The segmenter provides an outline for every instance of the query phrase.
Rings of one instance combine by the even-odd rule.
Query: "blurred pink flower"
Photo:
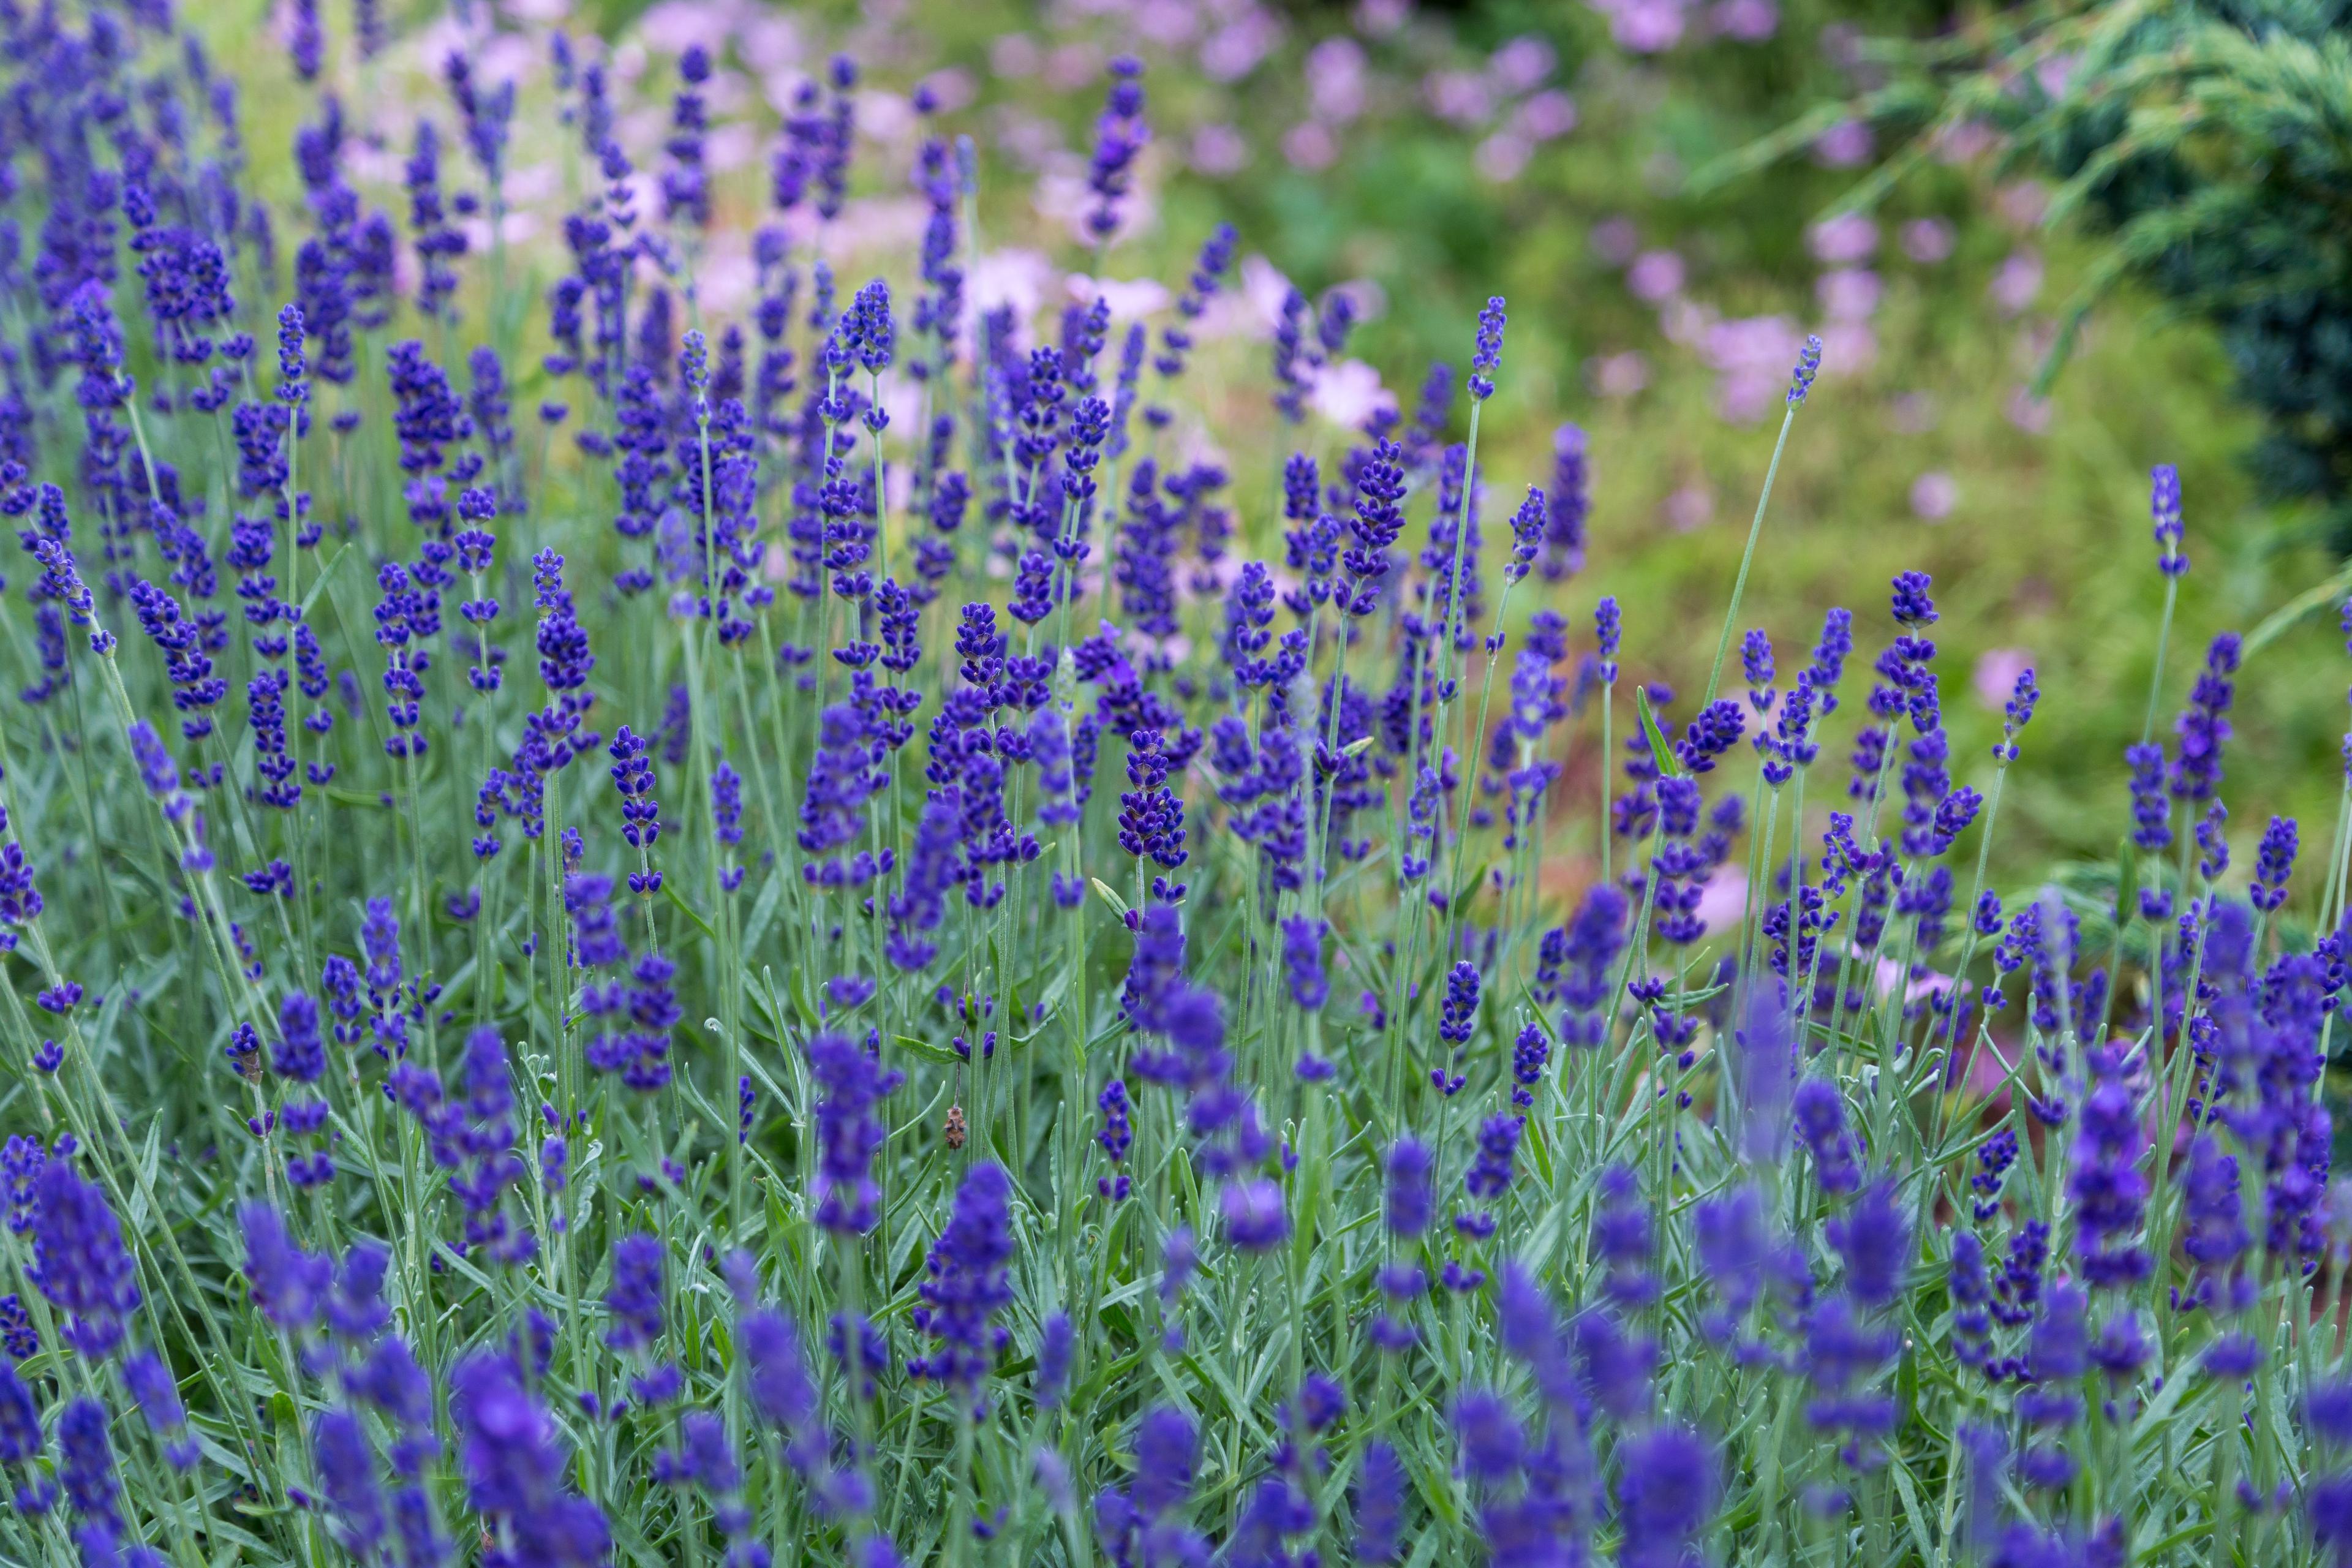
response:
[[[1064,152],[1059,125],[1012,103],[999,103],[990,110],[993,142],[1000,154],[1020,167],[1034,172],[1042,170]]]
[[[1156,279],[1148,278],[1127,279],[1093,278],[1075,271],[1063,279],[1066,294],[1073,302],[1090,303],[1099,297],[1107,305],[1112,321],[1121,322],[1141,319],[1165,309],[1172,300],[1168,288]]]
[[[1680,488],[1667,496],[1661,505],[1661,512],[1667,526],[1676,531],[1688,532],[1704,526],[1711,521],[1714,513],[1714,499],[1710,489],[1702,482],[1695,482]]]
[[[342,149],[341,154],[350,175],[360,184],[370,185],[394,185],[403,182],[407,156],[406,148],[413,144],[413,134],[403,133],[397,139],[397,144],[389,139],[382,145],[373,146],[355,139]]]
[[[1202,21],[1196,8],[1181,0],[1145,0],[1133,8],[1130,19],[1138,33],[1147,39],[1164,47],[1172,48],[1189,41],[1197,35]]]
[[[2044,56],[2035,64],[2032,73],[2036,82],[2050,98],[2056,99],[2064,95],[2078,57],[2070,51]]]
[[[1360,45],[1344,36],[1324,39],[1308,51],[1304,64],[1309,108],[1316,119],[1333,124],[1345,124],[1360,115],[1365,104],[1365,54]]]
[[[1822,274],[1816,281],[1816,296],[1826,315],[1833,321],[1848,322],[1868,319],[1876,310],[1883,294],[1883,284],[1877,273],[1866,268],[1839,268]]]
[[[552,201],[562,195],[562,174],[561,165],[551,160],[519,165],[509,170],[504,182],[504,195],[509,205],[533,205]]]
[[[1827,266],[1847,266],[1868,259],[1877,249],[1880,233],[1874,221],[1858,213],[1848,213],[1820,221],[1810,227],[1807,235],[1809,248],[1815,258]]]
[[[710,131],[706,140],[705,160],[713,172],[725,172],[747,166],[758,157],[762,138],[760,129],[751,123],[739,121],[719,125]]]
[[[751,102],[751,92],[746,78],[733,70],[715,70],[703,88],[707,109],[715,123],[725,123],[729,118],[741,113]]]
[[[1401,29],[1411,17],[1412,0],[1359,0],[1354,14],[1354,26],[1369,37],[1385,37]]]
[[[2021,249],[2011,254],[1997,270],[1989,287],[1989,295],[2004,315],[2015,316],[2027,309],[2040,293],[2043,280],[2042,264],[2037,253],[2030,249]]]
[[[1927,392],[1912,391],[1898,395],[1889,405],[1889,424],[1900,434],[1919,435],[1934,428],[1938,422],[1939,413],[1934,398]]]
[[[2040,225],[2047,212],[2050,197],[2047,188],[2032,180],[2020,180],[2004,184],[1998,189],[1995,198],[1996,210],[2005,221],[2020,228],[2032,228]]]
[[[1982,121],[1970,120],[1953,127],[1938,135],[1935,155],[1946,164],[1957,164],[1970,162],[1990,151],[1999,141],[1998,133]]]
[[[880,402],[894,429],[916,429],[923,413],[924,391],[922,384],[906,374],[902,368],[895,367],[885,372],[879,379]],[[908,504],[915,476],[909,464],[896,464],[887,467],[885,479],[890,510],[899,511]]]
[[[735,38],[736,52],[745,65],[763,77],[798,65],[803,51],[799,25],[792,16],[774,14],[756,14],[745,20]]]
[[[1953,252],[1956,243],[1956,231],[1953,225],[1945,219],[1929,217],[1913,220],[1905,224],[1900,232],[1901,246],[1906,255],[1912,260],[1922,265],[1935,265],[1948,259]]]
[[[1193,170],[1211,178],[1222,178],[1237,173],[1246,164],[1248,157],[1247,144],[1239,132],[1229,124],[1213,123],[1199,126],[1190,140],[1186,160]]]
[[[660,0],[641,13],[634,31],[648,47],[674,57],[698,42],[710,47],[720,44],[731,28],[738,7],[725,0]]]
[[[1252,6],[1212,35],[1202,44],[1197,56],[1202,68],[1213,80],[1233,83],[1248,75],[1281,40],[1283,25],[1267,11]]]
[[[1823,346],[1822,375],[1828,380],[1853,375],[1868,368],[1876,359],[1877,341],[1873,328],[1864,321],[1824,321],[1819,331]]]
[[[1102,51],[1089,43],[1079,42],[1060,45],[1046,54],[1042,76],[1048,86],[1061,91],[1071,92],[1093,84],[1103,72],[1104,58]]]
[[[715,234],[695,273],[695,288],[701,310],[712,315],[730,315],[748,307],[757,293],[757,272],[740,231]]]
[[[1659,309],[1658,321],[1661,332],[1669,342],[1696,349],[1720,320],[1720,312],[1678,294],[1666,300]]]
[[[1977,700],[1990,710],[2000,711],[2012,695],[2018,678],[2034,665],[2031,651],[2016,647],[2000,647],[1987,650],[1979,657],[1971,675],[1970,689]]]
[[[2027,434],[2040,435],[2045,432],[2050,422],[2052,408],[2048,399],[2035,396],[2027,386],[2021,384],[2013,389],[2005,413],[2012,425]]]
[[[1722,417],[1736,424],[1754,421],[1780,401],[1803,339],[1793,321],[1778,315],[1717,321],[1706,330],[1700,342],[1701,356],[1717,374],[1717,406]]]
[[[1892,997],[1899,989],[1906,1002],[1917,1002],[1929,996],[1941,995],[1953,984],[1950,977],[1936,971],[1906,981],[1905,967],[1893,959],[1882,956],[1875,963],[1874,973],[1877,995]]]
[[[1740,867],[1727,865],[1717,868],[1702,889],[1695,913],[1708,934],[1716,934],[1733,930],[1744,921],[1748,884],[1746,873]]]
[[[1681,0],[1586,0],[1592,9],[1610,17],[1612,38],[1620,47],[1635,54],[1658,53],[1671,48],[1681,41],[1686,27],[1685,7]]]
[[[1322,417],[1348,430],[1360,429],[1375,412],[1394,410],[1398,400],[1382,384],[1378,370],[1362,361],[1348,359],[1314,371],[1308,395],[1309,406]]]
[[[1513,128],[1521,136],[1531,142],[1539,142],[1563,136],[1573,131],[1579,121],[1579,112],[1574,100],[1566,91],[1553,89],[1538,92],[1525,100],[1513,116]]]
[[[1529,34],[1511,38],[1495,51],[1488,62],[1488,75],[1505,94],[1518,94],[1530,90],[1549,78],[1558,66],[1558,52],[1546,40]]]
[[[1042,252],[1022,248],[1004,248],[983,253],[974,265],[969,286],[973,308],[967,316],[1002,306],[1011,306],[1018,319],[1025,321],[1034,316],[1045,300],[1057,270]]]
[[[1485,79],[1476,73],[1457,69],[1443,69],[1431,71],[1423,80],[1423,98],[1432,112],[1446,121],[1467,126],[1485,122],[1494,110],[1493,98]]]
[[[1637,227],[1629,217],[1620,215],[1607,217],[1593,225],[1588,240],[1595,256],[1606,265],[1622,268],[1633,259],[1639,250],[1639,238]]]
[[[1284,134],[1280,145],[1286,160],[1295,167],[1310,172],[1327,169],[1337,161],[1339,150],[1338,140],[1328,127],[1318,121],[1308,121],[1293,127]]]
[[[992,42],[990,47],[991,70],[999,78],[1020,79],[1034,75],[1040,66],[1040,52],[1034,41],[1026,35],[1015,32],[999,35]]]
[[[614,121],[614,136],[636,166],[635,175],[649,196],[657,190],[657,184],[646,167],[659,155],[659,149],[667,137],[670,121],[668,110],[655,105],[644,105],[619,114]],[[640,210],[645,208],[641,198]]]
[[[1588,385],[1596,395],[1621,399],[1637,394],[1648,384],[1650,372],[1646,357],[1637,351],[1627,351],[1617,354],[1596,356],[1585,362],[1585,378]]]
[[[1938,470],[1921,474],[1910,488],[1909,502],[1915,515],[1926,522],[1940,522],[1948,518],[1956,507],[1958,496],[1958,484],[1948,473]]]
[[[1627,272],[1626,286],[1635,298],[1646,303],[1655,304],[1681,292],[1686,280],[1685,263],[1674,251],[1659,249],[1643,252],[1633,260]]]
[[[1270,336],[1280,321],[1283,305],[1293,287],[1291,281],[1263,255],[1254,253],[1244,258],[1240,268],[1240,295],[1259,334]]]
[[[1874,147],[1874,139],[1868,124],[1857,120],[1848,119],[1832,125],[1816,139],[1813,149],[1816,161],[1827,168],[1850,168],[1869,161]]]
[[[819,243],[828,258],[844,258],[868,252],[893,252],[918,246],[928,223],[929,208],[920,198],[911,195],[855,198],[846,203],[838,217],[824,226]]]
[[[1779,9],[1773,0],[1717,0],[1710,14],[1710,25],[1716,35],[1743,43],[1759,43],[1770,38],[1777,31],[1780,20]]]
[[[510,211],[505,214],[499,226],[499,235],[509,247],[523,245],[542,229],[542,219],[533,213]],[[491,247],[490,226],[487,217],[476,216],[460,220],[457,226],[466,237],[470,250],[478,254],[487,253]]]
[[[1474,165],[1482,177],[1497,184],[1507,183],[1517,178],[1528,162],[1532,150],[1526,139],[1508,132],[1502,132],[1484,138],[1474,153]]]

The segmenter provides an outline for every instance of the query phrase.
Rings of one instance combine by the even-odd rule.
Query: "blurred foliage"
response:
[[[2079,220],[2107,240],[2070,312],[2070,326],[2116,278],[2137,277],[2220,334],[2241,395],[2265,422],[2246,459],[2264,497],[2317,501],[2333,547],[2352,550],[2352,257],[2344,241],[2352,211],[2352,9],[2336,0],[2200,0],[2200,4],[2041,6],[2001,17],[1984,51],[1935,99],[1931,133],[1973,121],[1996,126],[2009,141],[2012,164],[2041,169],[2062,181],[2050,221]]]

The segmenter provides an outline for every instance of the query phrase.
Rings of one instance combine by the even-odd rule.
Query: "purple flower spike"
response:
[[[1130,190],[1134,164],[1151,138],[1143,116],[1145,105],[1141,62],[1124,54],[1111,61],[1112,82],[1096,128],[1096,140],[1088,174],[1088,186],[1097,202],[1086,218],[1087,227],[1097,244],[1106,244],[1118,230],[1121,218],[1121,204]]]
[[[1501,296],[1490,297],[1479,315],[1474,357],[1467,386],[1473,399],[1482,402],[1491,398],[1496,389],[1493,376],[1498,372],[1506,322],[1505,301]]]
[[[2150,506],[2154,539],[2159,550],[2159,571],[2170,579],[2186,574],[2189,562],[2180,548],[2185,535],[2180,477],[2175,465],[2164,464],[2152,468]]]
[[[1808,335],[1793,371],[1786,400],[1790,406],[1800,405],[1806,400],[1820,368],[1822,352],[1822,341],[1818,335]]]

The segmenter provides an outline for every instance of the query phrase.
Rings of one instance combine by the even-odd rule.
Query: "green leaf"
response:
[[[920,1058],[939,1065],[949,1066],[957,1065],[961,1060],[950,1048],[913,1036],[899,1034],[892,1037],[898,1047]]]
[[[762,888],[745,928],[741,951],[747,954],[755,951],[760,941],[764,937],[779,906],[785,885],[783,868],[780,866],[772,872]]]
[[[326,589],[341,563],[352,551],[352,545],[347,542],[327,561],[317,578],[304,595],[301,604],[302,610],[307,613],[322,591]]]
[[[700,914],[684,900],[674,881],[665,879],[662,889],[668,901],[714,942],[718,941],[718,934]]]
[[[2347,563],[2332,576],[2303,593],[2262,620],[2243,640],[2241,650],[2241,666],[2307,617],[2344,597],[2352,588],[2352,563]]]
[[[2118,875],[2114,918],[2118,924],[2130,919],[2137,901],[2139,866],[2137,847],[2128,834],[2119,840],[2117,855]]]
[[[1636,685],[1635,693],[1640,726],[1663,775],[1679,778],[1685,776],[1685,772],[1662,732],[1649,700],[1646,689]]]

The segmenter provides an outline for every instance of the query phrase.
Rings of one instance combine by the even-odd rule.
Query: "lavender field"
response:
[[[552,5],[198,16],[108,3],[0,10],[0,504],[19,543],[0,597],[1,1562],[33,1564],[1307,1567],[1314,1564],[2077,1568],[2352,1563],[2351,1186],[2334,1177],[2327,1073],[2352,959],[2352,765],[2272,738],[2343,725],[2352,580],[2321,568],[2262,627],[2222,632],[2196,500],[2231,479],[2116,462],[2135,517],[2084,552],[2131,647],[2069,645],[2107,673],[2063,731],[2004,622],[1996,549],[1962,588],[1784,515],[1860,444],[1829,390],[1876,354],[1857,221],[1815,243],[1844,278],[1819,334],[1702,321],[1743,489],[1698,615],[1601,505],[1608,425],[1570,423],[1557,391],[1571,329],[1553,310],[1295,284],[1164,164],[1177,103],[1196,175],[1251,184],[1249,141],[1198,106],[1276,46],[1237,4],[1146,60],[993,41],[1000,79],[1055,78],[1091,106],[1066,158],[880,22],[676,5],[609,34]],[[1526,48],[1424,92],[1483,178],[1507,186],[1577,122],[1549,66]],[[1342,183],[1377,92],[1327,49],[1272,181]],[[1701,13],[1651,0],[1602,12],[1619,48],[1664,53]],[[2016,845],[2014,767],[2095,805]],[[1634,247],[1670,334],[1690,323],[1679,255]],[[1780,13],[1737,0],[1706,12],[1710,37],[1760,45]],[[1937,522],[1976,480],[1943,472],[1909,504]],[[1918,218],[1899,240],[1924,268],[1959,237]],[[1356,32],[1389,38],[1409,8],[1365,5]]]

